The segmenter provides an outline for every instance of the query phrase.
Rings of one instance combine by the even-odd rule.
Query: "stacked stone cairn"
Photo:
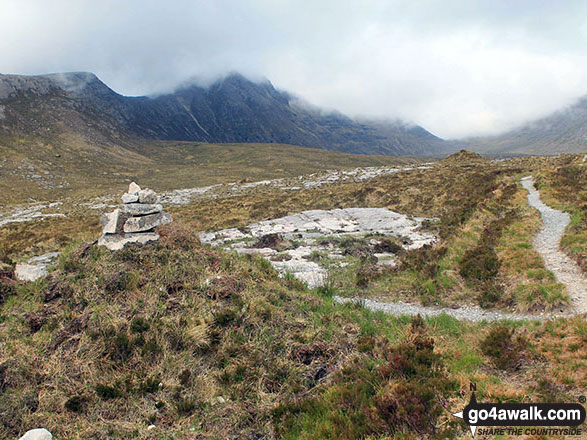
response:
[[[162,211],[162,205],[158,203],[159,199],[156,193],[150,189],[141,189],[136,183],[132,182],[127,193],[122,196],[122,204],[112,212],[103,214],[100,220],[103,230],[103,234],[97,243],[111,250],[119,250],[129,243],[145,243],[151,241],[158,240],[159,236],[154,229],[159,226],[169,223],[173,220],[171,215]]]

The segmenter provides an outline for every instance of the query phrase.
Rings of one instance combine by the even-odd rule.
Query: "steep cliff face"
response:
[[[141,138],[148,139],[212,142],[238,142],[285,143],[355,153],[401,155],[440,155],[446,150],[446,143],[420,127],[395,121],[387,122],[357,121],[338,113],[326,113],[303,104],[287,92],[276,90],[269,81],[253,82],[238,74],[232,74],[206,87],[186,85],[169,94],[150,97],[127,97],[117,94],[91,73],[66,73],[37,76],[0,75],[0,129],[4,133],[27,135],[47,135],[68,132],[96,142],[128,141]]]

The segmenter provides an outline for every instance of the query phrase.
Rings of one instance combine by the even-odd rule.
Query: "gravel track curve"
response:
[[[570,221],[570,214],[549,207],[541,201],[539,193],[534,186],[534,179],[529,175],[521,180],[521,184],[528,192],[528,204],[537,209],[541,214],[543,225],[541,229],[534,239],[534,247],[543,257],[545,267],[554,274],[558,282],[564,284],[572,300],[575,313],[587,313],[587,279],[574,261],[560,250],[560,241],[564,232]]]
[[[564,232],[570,221],[569,214],[549,207],[541,201],[539,193],[535,188],[533,178],[529,176],[521,179],[521,184],[528,192],[528,204],[539,211],[544,225],[534,239],[534,248],[542,255],[546,268],[553,272],[558,282],[564,284],[573,303],[570,311],[562,313],[545,313],[538,315],[492,311],[488,311],[475,306],[462,306],[456,309],[443,307],[432,307],[400,302],[384,302],[368,299],[346,298],[335,296],[334,301],[341,304],[348,303],[359,304],[373,311],[380,311],[394,316],[411,315],[419,315],[429,317],[445,314],[460,320],[464,320],[474,322],[506,320],[518,321],[523,320],[544,320],[587,313],[587,280],[576,263],[563,253],[560,249],[560,241]]]

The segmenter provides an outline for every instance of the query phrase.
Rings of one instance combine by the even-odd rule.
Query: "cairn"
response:
[[[162,211],[162,205],[158,203],[159,199],[156,193],[150,189],[141,189],[136,183],[132,182],[127,193],[122,196],[122,204],[112,212],[103,214],[100,220],[103,230],[103,234],[98,241],[98,245],[104,246],[111,250],[119,250],[129,243],[144,243],[160,239],[154,229],[158,226],[169,223],[173,220],[171,215]]]

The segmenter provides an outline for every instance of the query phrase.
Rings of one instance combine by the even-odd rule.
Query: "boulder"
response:
[[[121,209],[116,209],[110,213],[105,213],[101,215],[100,221],[103,231],[103,233],[107,233],[111,234],[118,233],[122,232],[124,223],[129,216],[122,213]]]
[[[158,202],[158,197],[156,193],[152,190],[150,189],[143,189],[138,192],[139,202],[139,203],[146,204],[154,204]]]
[[[52,434],[47,430],[43,428],[38,428],[36,429],[30,430],[25,433],[19,440],[52,440],[53,438]]]
[[[135,243],[143,244],[151,241],[155,241],[159,239],[159,235],[154,232],[143,232],[139,233],[111,234],[103,234],[98,241],[98,245],[103,246],[111,250],[121,250],[126,244]]]
[[[129,188],[128,193],[130,194],[137,193],[142,190],[141,189],[139,185],[134,182],[132,182],[129,184]]]
[[[35,281],[47,275],[48,273],[46,266],[41,264],[42,265],[29,264],[23,263],[19,263],[15,265],[14,273],[17,280],[24,281]]]
[[[128,214],[134,216],[139,216],[161,212],[163,208],[161,204],[149,204],[133,203],[122,205],[120,209],[122,213]]]
[[[47,266],[53,262],[59,255],[59,252],[54,252],[30,258],[27,263],[17,263],[14,269],[14,274],[15,278],[21,281],[35,281],[47,275],[48,273]]]
[[[123,204],[125,204],[134,203],[139,201],[139,197],[138,192],[136,193],[127,193],[123,194],[122,199]]]
[[[166,224],[172,222],[172,217],[168,213],[160,212],[159,213],[151,214],[138,217],[132,217],[127,220],[124,225],[123,229],[125,233],[135,232],[148,231],[158,226]]]

